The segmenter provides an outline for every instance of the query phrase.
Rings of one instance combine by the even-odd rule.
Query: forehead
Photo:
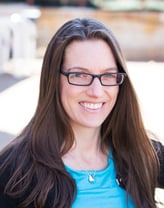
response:
[[[64,66],[68,68],[76,66],[78,66],[86,68],[105,68],[114,67],[116,66],[115,61],[115,59],[112,51],[110,47],[104,40],[98,39],[92,39],[90,40],[82,40],[84,41],[75,40],[68,45],[65,51],[64,62]]]

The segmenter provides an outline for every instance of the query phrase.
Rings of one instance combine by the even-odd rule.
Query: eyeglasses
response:
[[[126,73],[116,72],[117,73],[112,73],[96,74],[92,74],[81,72],[69,72],[61,71],[61,75],[62,74],[67,77],[68,83],[72,85],[81,86],[87,86],[91,85],[94,79],[94,78],[98,78],[102,86],[117,86],[122,84],[126,75]]]

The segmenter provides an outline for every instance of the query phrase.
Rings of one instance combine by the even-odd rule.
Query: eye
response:
[[[84,78],[88,77],[88,74],[80,72],[73,72],[70,74],[71,78]]]
[[[117,75],[114,73],[106,73],[108,74],[104,74],[103,77],[104,78],[108,79],[112,78],[116,78]]]

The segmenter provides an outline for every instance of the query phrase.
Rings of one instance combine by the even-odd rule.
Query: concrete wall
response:
[[[108,27],[112,29],[118,40],[124,52],[127,59],[132,60],[149,60],[164,61],[164,13],[160,12],[124,12],[113,12],[82,8],[74,8],[68,7],[58,8],[49,8],[41,8],[41,16],[36,23],[37,25],[39,37],[38,38],[38,47],[45,47],[48,43],[52,36],[59,27],[65,22],[70,19],[78,17],[90,17],[95,18],[105,23]]]

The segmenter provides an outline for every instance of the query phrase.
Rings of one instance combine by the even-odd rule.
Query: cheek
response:
[[[114,95],[116,101],[119,93],[119,87],[117,87],[117,90],[116,88]]]
[[[65,110],[65,97],[70,96],[68,95],[67,94],[67,90],[66,83],[64,79],[64,78],[61,77],[60,82],[60,90],[61,102]]]
[[[108,92],[109,99],[110,101],[110,105],[111,103],[113,108],[115,104],[116,104],[119,92],[119,87],[115,87],[112,91]]]
[[[76,91],[78,90],[74,87],[76,86],[71,85],[64,80],[61,80],[61,87],[60,85],[61,93],[61,101],[64,108],[66,111],[66,108],[69,108],[67,107],[73,105],[73,101],[76,99],[77,93]]]
[[[64,77],[62,76],[60,80],[60,88],[61,96],[61,100],[62,102],[65,98],[66,97],[70,96],[69,95],[70,90],[69,89],[70,85],[69,87],[69,83],[67,83],[66,77]]]
[[[71,86],[72,85],[66,84],[68,83],[63,83],[61,86],[61,100],[66,100],[71,98],[69,97],[73,97],[74,93],[74,91]]]
[[[69,98],[70,97],[70,93],[69,92],[68,87],[65,86],[65,84],[62,84],[61,87],[61,101],[64,108],[65,108],[65,104],[68,97]]]
[[[69,101],[70,96],[71,96],[69,92],[68,88],[67,88],[64,86],[62,86],[61,89],[61,103],[64,109],[64,110],[68,116],[69,108],[69,104],[70,106],[68,99]]]
[[[118,86],[115,94],[115,103],[116,103],[118,98],[119,92],[119,88]]]
[[[76,116],[78,112],[78,96],[76,90],[71,86],[62,86],[61,91],[61,103],[65,112],[69,118],[73,118],[76,117]]]
[[[79,97],[83,91],[79,86],[72,85],[68,83],[68,81],[64,78],[66,77],[61,77],[60,87],[61,91],[61,98],[66,100],[68,99],[69,101],[72,97],[72,102],[74,97],[74,99],[75,99]]]
[[[118,96],[119,91],[119,87],[117,86],[113,86],[115,87],[111,87],[108,92],[109,97],[111,97],[111,99],[116,100]]]

